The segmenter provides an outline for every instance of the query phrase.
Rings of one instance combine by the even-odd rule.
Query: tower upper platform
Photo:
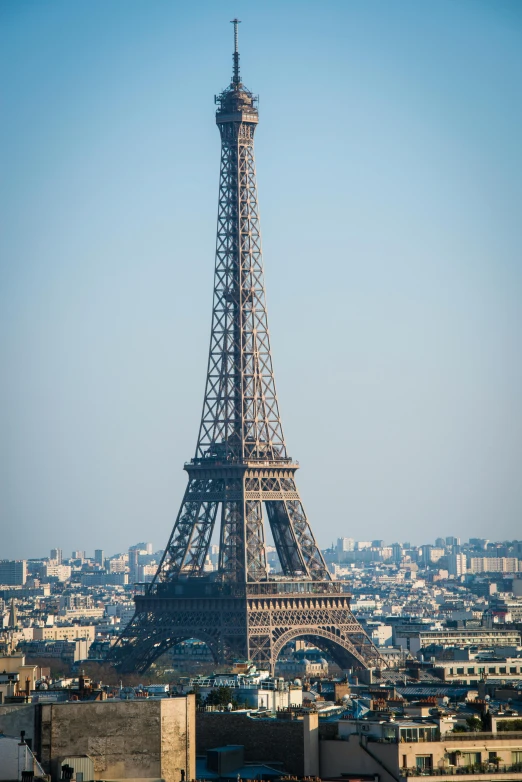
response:
[[[230,85],[222,92],[215,97],[215,102],[218,106],[216,113],[216,124],[243,122],[258,124],[258,111],[257,107],[258,97],[252,94],[241,82],[239,66],[238,35],[239,19],[234,19],[234,38],[233,71]]]
[[[257,124],[259,120],[257,105],[258,98],[255,96],[241,84],[236,85],[232,84],[219,95],[215,97],[215,101],[218,106],[216,113],[216,123],[219,125],[232,122],[241,122]]]

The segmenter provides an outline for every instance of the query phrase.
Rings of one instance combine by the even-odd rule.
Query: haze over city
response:
[[[342,536],[421,543],[450,535],[505,540],[519,536],[522,510],[521,234],[522,10],[518,2],[363,3],[290,3],[201,3],[188,7],[168,2],[91,3],[3,3],[1,9],[3,117],[0,126],[4,228],[1,236],[0,345],[0,517],[3,531],[2,558],[41,557],[50,548],[117,551],[145,537],[161,550],[169,536],[187,482],[182,463],[193,456],[201,411],[209,340],[219,168],[219,135],[215,127],[213,97],[230,81],[232,40],[228,20],[240,13],[241,70],[246,85],[260,96],[256,152],[271,340],[282,419],[289,453],[302,464],[297,480],[321,548]]]

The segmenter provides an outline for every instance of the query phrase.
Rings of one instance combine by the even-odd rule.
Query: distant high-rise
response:
[[[129,566],[130,570],[129,577],[129,583],[135,583],[139,581],[139,551],[137,548],[129,549]]]
[[[470,546],[473,546],[480,549],[486,550],[489,540],[485,539],[477,538],[470,538],[469,541]]]
[[[0,560],[0,585],[12,586],[25,585],[27,578],[27,565],[26,560]]]
[[[431,552],[433,548],[430,544],[426,544],[421,547],[420,554],[420,560],[422,564],[428,566],[431,562]]]
[[[392,551],[392,560],[397,563],[401,562],[403,555],[403,549],[402,545],[398,543],[395,543],[391,545]]]
[[[100,565],[98,566],[103,567],[105,559],[104,554],[104,550],[98,549],[96,549],[94,553],[94,558],[95,564]]]
[[[50,559],[55,561],[57,565],[62,564],[63,555],[62,554],[62,549],[56,548],[52,548],[50,551]]]
[[[145,554],[150,555],[152,554],[152,543],[148,542],[141,542],[129,547],[129,551],[136,550]]]
[[[8,627],[11,629],[18,629],[18,620],[17,609],[15,604],[14,597],[11,601],[8,620]]]
[[[449,574],[458,577],[466,574],[467,570],[467,559],[465,554],[459,553],[453,553],[448,556],[448,570]]]
[[[336,548],[338,553],[341,553],[350,551],[354,551],[355,546],[355,542],[353,538],[343,537],[338,539]]]
[[[71,558],[74,560],[82,560],[82,562],[85,558],[85,551],[78,550],[74,550],[73,549]]]
[[[447,537],[446,537],[445,541],[447,546],[460,546],[461,540],[460,542],[460,538],[451,536]]]

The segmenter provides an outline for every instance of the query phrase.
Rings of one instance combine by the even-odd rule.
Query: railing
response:
[[[150,597],[168,599],[174,597],[225,597],[244,598],[246,593],[244,584],[224,583],[215,582],[203,576],[169,582],[157,582],[148,587],[143,599],[152,598]]]
[[[261,582],[248,582],[241,584],[214,581],[203,576],[184,579],[164,583],[160,582],[145,587],[145,592],[135,594],[139,599],[152,597],[163,598],[186,596],[185,597],[249,597],[278,595],[285,596],[297,595],[301,596],[310,595],[342,595],[350,596],[349,584],[333,581],[316,581],[303,579],[287,580],[269,580]]]
[[[489,732],[470,732],[459,733],[449,732],[441,735],[441,741],[448,742],[466,742],[473,741],[496,740],[501,740],[522,739],[522,732],[508,731],[500,731],[495,733]]]
[[[409,738],[407,739],[402,737],[398,738],[397,736],[381,737],[373,736],[369,735],[366,737],[369,742],[388,743],[392,743],[397,744],[401,743],[414,744],[433,743],[441,741],[440,740],[439,736],[435,733],[434,737],[427,736],[423,737]]]
[[[300,580],[290,581],[272,581],[252,583],[247,583],[247,592],[248,596],[286,594],[297,594],[301,595],[308,594],[349,594],[341,582],[325,581]]]
[[[518,773],[522,774],[522,763],[512,764],[514,765],[502,764],[497,765],[489,763],[484,763],[471,766],[451,766],[444,768],[422,769],[412,768],[399,770],[399,777],[407,779],[422,776],[427,777],[431,777],[463,775],[485,775],[489,776],[497,774],[514,773]]]
[[[216,680],[209,679],[191,679],[189,683],[190,688],[218,689],[221,687],[226,687],[232,689],[259,691],[267,692],[268,691],[288,691],[288,686],[281,686],[277,681],[269,680],[271,681],[262,680],[257,683],[249,682],[245,682],[240,679],[222,677]]]
[[[270,467],[291,466],[299,467],[299,461],[290,457],[258,458],[245,456],[241,461],[234,457],[228,458],[218,455],[211,455],[204,457],[197,457],[183,463],[185,467],[213,466],[234,467],[238,467],[243,468],[265,466]]]

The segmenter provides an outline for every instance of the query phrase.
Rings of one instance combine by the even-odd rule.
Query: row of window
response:
[[[487,753],[487,758],[481,756],[486,753],[476,752],[462,752],[460,756],[455,752],[450,753],[449,757],[451,765],[457,765],[468,766],[479,765],[483,762],[486,762],[494,764],[499,763],[505,764],[507,760],[503,757],[499,757],[498,752],[494,750]],[[522,763],[522,751],[511,751],[511,762],[513,765]]]
[[[435,726],[431,727],[416,727],[400,728],[400,741],[412,743],[428,741],[431,742],[439,740],[438,733],[438,728]]]
[[[459,755],[456,751],[449,754],[449,764],[456,766],[471,766],[480,765],[483,761],[481,752],[463,752]],[[416,768],[420,770],[431,770],[433,767],[433,755],[420,755],[415,758]],[[489,751],[487,758],[484,758],[484,762],[497,765],[506,763],[505,759],[500,759],[496,751]],[[522,751],[511,751],[511,765],[522,764]],[[403,753],[402,760],[402,764],[403,768],[407,768],[407,755]]]
[[[466,667],[449,668],[448,673],[451,675],[472,675],[486,673],[490,674],[507,675],[508,669],[506,666],[490,666],[488,667],[472,667],[464,668]],[[520,666],[509,666],[509,674],[520,674],[521,670]]]

